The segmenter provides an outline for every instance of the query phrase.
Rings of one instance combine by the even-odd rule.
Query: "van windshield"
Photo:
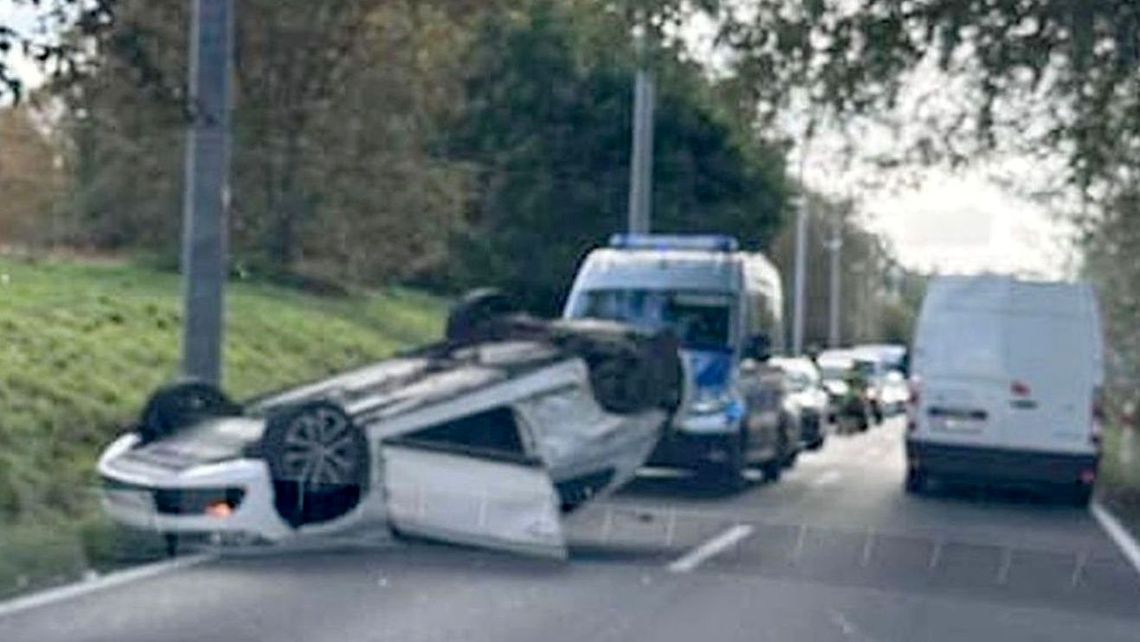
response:
[[[671,328],[685,348],[703,350],[731,350],[732,296],[722,293],[639,289],[621,290],[589,290],[571,312],[573,316],[626,322],[636,326],[653,329]]]

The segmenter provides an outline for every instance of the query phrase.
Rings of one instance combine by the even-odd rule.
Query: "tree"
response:
[[[548,313],[557,311],[578,265],[585,253],[625,227],[628,181],[632,64],[624,22],[595,12],[583,14],[551,0],[535,0],[501,15],[490,14],[482,23],[473,46],[473,68],[468,79],[466,108],[450,133],[449,155],[472,168],[473,193],[461,232],[455,238],[449,279],[464,286],[488,281],[523,295],[529,307]],[[734,232],[753,248],[766,246],[779,222],[784,199],[783,168],[778,155],[757,147],[755,141],[713,106],[710,87],[697,69],[662,54],[655,156],[654,227],[661,232]]]
[[[255,0],[238,5],[231,227],[232,253],[237,264],[273,274],[296,272],[375,283],[408,278],[443,261],[447,232],[460,209],[464,179],[458,168],[433,153],[436,133],[460,100],[464,25],[471,9],[440,2],[361,0],[333,3]],[[76,179],[72,242],[111,248],[148,248],[173,256],[179,235],[185,127],[193,109],[184,102],[182,82],[186,74],[186,3],[149,3],[138,0],[118,0],[115,24],[97,37],[97,54],[85,74],[54,89],[66,100],[64,122],[72,140],[69,167]],[[145,79],[136,73],[141,66],[150,70]]]
[[[63,185],[56,149],[45,126],[36,124],[34,111],[26,104],[19,107],[0,110],[0,176],[0,194],[4,195],[0,203],[0,247],[35,243],[50,235],[51,229],[44,229],[43,222],[47,220],[55,207]]]
[[[1073,183],[1083,187],[1128,176],[1134,181],[1140,150],[1140,5],[1133,0],[1025,0],[865,0],[857,4],[835,0],[751,0],[747,10],[728,16],[723,38],[736,52],[735,72],[758,106],[762,121],[774,118],[800,89],[816,107],[844,116],[889,112],[897,107],[915,71],[932,67],[958,82],[952,95],[935,88],[927,100],[914,103],[901,118],[921,118],[922,133],[913,141],[915,158],[965,160],[1016,142],[1018,151],[1040,154],[1062,153],[1069,159]],[[926,118],[932,104],[947,113],[939,118]]]

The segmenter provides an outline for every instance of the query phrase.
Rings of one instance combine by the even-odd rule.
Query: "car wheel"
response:
[[[908,468],[904,483],[904,488],[907,493],[914,494],[918,494],[924,491],[926,486],[926,475],[919,468]]]
[[[780,480],[784,467],[780,457],[775,457],[761,464],[760,470],[764,481],[771,483],[775,483]]]
[[[144,442],[151,442],[167,436],[204,418],[241,414],[241,408],[233,402],[217,387],[208,383],[197,381],[185,381],[161,387],[153,393],[145,404],[139,420],[138,430]]]
[[[726,461],[708,466],[698,473],[711,485],[724,492],[732,492],[742,490],[747,484],[745,473],[747,467],[746,454],[746,447],[743,436],[739,435],[728,440],[726,447]]]
[[[885,415],[882,406],[877,403],[872,406],[872,415],[875,425],[881,425],[884,421]]]
[[[369,457],[367,441],[363,433],[339,406],[327,401],[317,401],[283,409],[270,416],[263,441],[263,455],[269,468],[274,490],[274,506],[282,519],[295,528],[307,524],[326,522],[345,515],[358,505],[368,484]]]
[[[821,435],[806,445],[805,448],[810,451],[816,451],[820,450],[824,446],[826,438],[822,435]]]
[[[449,342],[463,343],[477,339],[481,329],[485,328],[492,320],[518,312],[518,308],[511,299],[492,287],[470,291],[450,308],[446,324],[445,337]]]

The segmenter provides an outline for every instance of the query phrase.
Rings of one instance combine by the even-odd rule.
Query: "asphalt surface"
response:
[[[726,640],[916,641],[921,640],[1140,640],[1140,578],[1086,511],[1027,495],[945,487],[920,498],[902,493],[902,424],[897,418],[865,435],[831,437],[822,452],[805,454],[779,484],[757,484],[727,497],[704,489],[690,479],[652,470],[620,495],[584,510],[568,527],[573,552],[569,563],[548,562],[433,544],[383,541],[284,553],[233,556],[0,617],[0,641],[164,641],[485,640],[489,641]]]

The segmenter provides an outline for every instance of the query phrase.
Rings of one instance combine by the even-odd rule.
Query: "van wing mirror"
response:
[[[762,362],[767,361],[771,356],[771,341],[768,335],[762,333],[751,336],[745,347],[745,356],[754,360]]]

